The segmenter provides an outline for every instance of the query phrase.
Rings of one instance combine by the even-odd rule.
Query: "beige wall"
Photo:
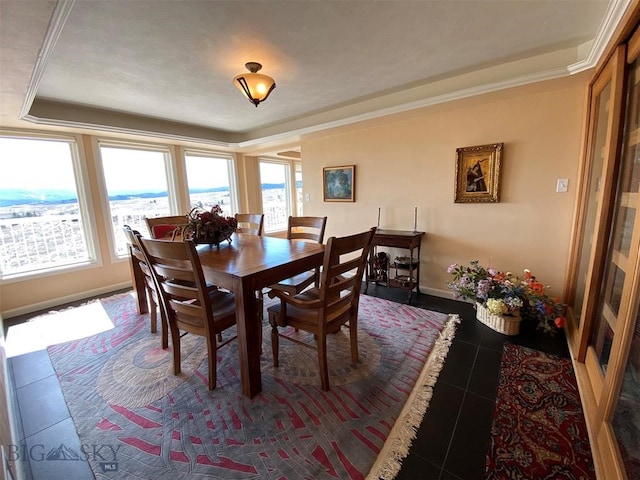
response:
[[[527,267],[560,295],[565,274],[574,203],[587,73],[575,76],[475,97],[310,135],[302,140],[303,189],[311,198],[304,206],[305,215],[328,215],[327,236],[347,234],[376,225],[378,208],[382,208],[381,227],[412,230],[414,206],[418,206],[418,229],[428,232],[422,246],[421,284],[425,292],[448,296],[446,267],[453,262],[463,263],[475,259],[499,268],[518,272]],[[98,237],[103,254],[101,266],[22,282],[3,283],[0,287],[0,310],[6,317],[51,306],[130,285],[130,274],[127,261],[113,261],[109,255],[103,215],[97,210]],[[504,142],[500,196],[499,204],[454,204],[453,197],[456,148]],[[322,167],[327,166],[356,164],[356,203],[326,203],[322,201]],[[258,179],[258,163],[255,156],[237,154],[241,209],[251,209],[260,203],[259,194],[248,190]],[[91,137],[83,138],[94,205],[100,204]],[[569,193],[555,193],[556,178],[569,178]]]
[[[375,226],[380,207],[382,228],[413,230],[414,207],[418,206],[418,229],[428,232],[422,244],[421,283],[427,293],[448,295],[446,269],[452,262],[463,263],[476,259],[487,265],[517,273],[528,267],[558,295],[562,293],[572,222],[587,76],[583,75],[556,80],[431,107],[363,125],[346,127],[307,139],[302,144],[304,190],[312,198],[305,205],[305,214],[328,215],[327,236],[341,235]],[[462,204],[454,202],[455,148],[504,142],[499,204]],[[356,164],[356,203],[326,203],[322,201],[322,167]],[[569,193],[555,193],[557,178],[569,178]]]

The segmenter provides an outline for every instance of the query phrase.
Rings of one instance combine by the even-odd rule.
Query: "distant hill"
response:
[[[78,201],[75,192],[69,190],[49,189],[32,190],[18,189],[0,189],[0,207],[5,207],[15,205],[37,205],[56,204],[73,203]],[[142,192],[122,191],[113,194],[109,198],[110,201],[124,200],[135,198],[154,198],[165,197],[169,194],[165,191],[157,192]],[[200,189],[191,189],[189,193],[204,193],[211,192],[228,191],[228,187],[217,187],[208,189],[204,188]],[[269,183],[261,185],[263,189],[283,189],[285,184],[273,184]],[[300,181],[295,184],[298,188],[302,185]]]
[[[0,189],[0,206],[22,205],[41,204],[51,204],[72,203],[78,201],[75,192],[67,190],[57,190],[53,189],[41,190],[7,189]]]

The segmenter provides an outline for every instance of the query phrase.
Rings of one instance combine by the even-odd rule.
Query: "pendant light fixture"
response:
[[[250,73],[238,74],[233,80],[234,85],[257,107],[262,102],[267,99],[269,95],[276,86],[274,79],[266,75],[257,73],[262,67],[261,63],[253,62],[249,62],[244,65]]]

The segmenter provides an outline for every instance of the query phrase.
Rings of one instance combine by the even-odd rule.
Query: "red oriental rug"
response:
[[[126,293],[99,301],[114,325],[112,330],[47,348],[82,445],[108,446],[111,455],[89,456],[90,465],[97,479],[294,479],[337,479],[394,478],[427,408],[436,381],[453,336],[458,317],[362,295],[358,323],[360,363],[351,365],[348,332],[342,331],[328,339],[331,391],[320,390],[316,353],[290,342],[280,342],[280,368],[272,368],[270,335],[264,335],[262,370],[263,391],[251,400],[241,394],[236,341],[218,350],[218,382],[216,390],[208,391],[206,349],[202,338],[186,335],[182,341],[182,375],[173,376],[171,349],[161,349],[159,334],[150,334],[148,315],[137,315],[133,298]]]
[[[590,480],[596,478],[586,426],[571,360],[513,344],[505,343],[503,352],[499,384],[491,434],[491,441],[487,455],[485,480],[517,479]]]

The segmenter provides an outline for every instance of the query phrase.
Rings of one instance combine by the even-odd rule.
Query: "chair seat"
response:
[[[213,303],[213,309],[214,321],[216,324],[220,321],[224,321],[226,317],[235,317],[235,297],[233,293],[226,292],[219,290],[209,291],[209,297]],[[231,324],[235,323],[235,319],[233,318]]]
[[[287,305],[286,309],[287,315],[285,317],[280,314],[282,304],[279,303],[272,306],[267,309],[269,316],[270,322],[282,327],[291,325],[297,328],[301,327],[308,331],[313,329],[318,326],[318,311],[314,309],[305,309],[297,307],[293,305]],[[326,319],[325,323],[327,332],[334,333],[340,330],[344,315],[350,313],[347,311],[330,319]],[[300,294],[296,295],[296,298],[305,301],[312,301],[320,298],[320,289],[315,287],[307,290]]]
[[[309,323],[317,323],[317,315],[315,310],[305,310],[288,304],[287,309],[287,313],[297,317],[298,315],[302,318],[308,319]],[[274,304],[267,309],[270,319],[273,318],[277,325],[282,326],[287,326],[288,322],[285,318],[280,316],[281,303]],[[307,301],[317,300],[320,294],[320,290],[314,287],[305,291],[300,294],[296,295],[296,298]]]
[[[268,312],[271,324],[275,323],[280,327],[292,326],[297,329],[302,329],[306,331],[316,331],[318,324],[318,318],[317,313],[312,310],[301,309],[293,306],[287,306],[287,318],[283,318],[280,314],[280,304],[268,308]],[[343,318],[350,312],[346,311],[343,314],[325,322],[325,328],[327,333],[335,333],[340,331],[341,327],[344,322]]]
[[[235,324],[235,296],[231,293],[218,290],[208,291],[210,301],[212,302],[212,313],[214,318],[213,323],[216,329],[219,328],[223,330],[234,324]],[[203,324],[201,317],[188,317],[183,313],[180,318],[182,322],[197,328],[202,328]],[[198,301],[186,302],[191,305],[199,305]]]

